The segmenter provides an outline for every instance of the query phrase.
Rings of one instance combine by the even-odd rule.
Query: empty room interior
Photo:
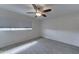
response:
[[[79,4],[0,4],[0,54],[79,54]]]

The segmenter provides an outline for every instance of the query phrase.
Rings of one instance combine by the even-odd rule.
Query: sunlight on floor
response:
[[[17,52],[22,51],[29,48],[39,42],[37,41],[36,41],[26,44],[20,46],[9,50],[2,53],[4,54],[5,52],[5,54],[8,53],[8,54],[11,53],[9,54],[14,53],[19,53]]]

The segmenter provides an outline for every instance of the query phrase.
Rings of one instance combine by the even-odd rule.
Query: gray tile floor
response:
[[[28,43],[26,43],[20,46],[19,46],[19,48],[15,48],[15,49],[20,49],[21,48],[21,50],[18,51],[18,52],[16,52],[17,54],[78,54],[79,53],[79,48],[71,45],[65,44],[57,41],[54,41],[54,40],[49,40],[50,39],[40,38],[41,39],[34,40]],[[28,46],[26,46],[27,44]],[[23,46],[24,46],[24,47]],[[23,48],[23,49],[22,48]]]

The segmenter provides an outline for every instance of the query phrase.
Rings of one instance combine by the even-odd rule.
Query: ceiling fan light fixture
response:
[[[42,16],[42,14],[37,12],[36,15],[38,16]]]

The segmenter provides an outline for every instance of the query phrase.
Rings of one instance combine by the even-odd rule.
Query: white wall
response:
[[[79,14],[69,14],[71,15],[66,14],[68,15],[63,15],[59,17],[48,19],[43,21],[42,24],[42,36],[49,39],[54,40],[55,40],[69,44],[74,45],[79,47]]]
[[[0,48],[5,46],[19,42],[32,39],[40,36],[40,21],[38,20],[34,20],[36,19],[23,15],[23,16],[16,13],[10,12],[10,10],[8,14],[0,14],[4,17],[7,16],[10,17],[8,18],[10,21],[10,19],[13,20],[18,20],[16,19],[21,20],[27,19],[25,20],[31,20],[32,22],[32,30],[16,31],[0,31]],[[11,17],[11,13],[15,15],[13,17],[12,15]],[[15,16],[16,14],[18,17]],[[8,11],[7,10],[7,12],[8,12]],[[1,18],[0,17],[0,19],[1,19]],[[5,16],[4,16],[4,15],[5,15]],[[12,19],[11,18],[12,17]],[[6,20],[7,20],[7,19],[6,19]]]

